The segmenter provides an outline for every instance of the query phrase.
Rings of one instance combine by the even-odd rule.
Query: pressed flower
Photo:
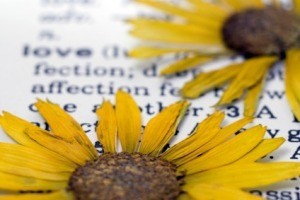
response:
[[[262,199],[253,195],[245,191],[254,188],[271,184],[300,175],[300,163],[290,162],[260,162],[259,159],[275,150],[284,142],[284,138],[264,139],[266,128],[260,125],[250,128],[236,135],[243,127],[251,122],[252,118],[246,117],[224,127],[220,127],[225,115],[221,112],[215,112],[200,123],[190,136],[165,151],[164,147],[174,135],[179,124],[184,116],[185,111],[189,105],[187,101],[179,101],[167,107],[149,121],[143,130],[140,110],[134,100],[129,94],[119,91],[116,95],[116,106],[105,100],[95,114],[100,118],[96,130],[98,138],[103,146],[104,153],[99,155],[79,124],[57,105],[48,101],[38,100],[36,106],[43,117],[51,127],[51,131],[44,130],[8,112],[4,112],[0,119],[0,123],[3,129],[17,144],[0,143],[0,189],[2,193],[1,200],[19,199],[24,200],[48,200],[97,199],[101,200],[120,199],[171,199]]]
[[[195,67],[217,58],[223,58],[235,55],[241,55],[245,57],[244,61],[215,70],[202,73],[184,85],[181,91],[182,96],[188,98],[196,98],[215,87],[228,86],[216,106],[223,106],[231,103],[237,99],[244,99],[244,116],[254,116],[260,94],[264,86],[264,79],[269,69],[279,60],[285,60],[285,83],[286,97],[295,116],[300,120],[300,97],[297,91],[300,90],[299,68],[300,62],[300,0],[292,0],[293,7],[289,9],[284,7],[277,1],[271,1],[266,5],[263,0],[219,0],[215,1],[195,0],[185,0],[185,6],[168,3],[163,0],[135,0],[135,1],[152,7],[177,18],[173,21],[169,21],[140,18],[128,20],[133,26],[132,35],[145,40],[157,42],[155,44],[137,47],[129,53],[132,57],[141,58],[149,58],[172,53],[184,53],[188,56],[176,62],[161,71],[161,75],[168,75]]]

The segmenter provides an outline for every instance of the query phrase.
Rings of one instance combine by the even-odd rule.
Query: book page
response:
[[[102,0],[29,0],[25,1],[9,0],[0,0],[0,24],[1,28],[0,37],[0,110],[10,112],[31,122],[44,129],[49,130],[49,126],[39,115],[34,105],[37,98],[50,100],[57,103],[80,123],[88,136],[93,142],[96,148],[101,152],[101,145],[96,138],[95,129],[97,120],[95,110],[105,98],[114,102],[114,95],[120,89],[132,94],[140,107],[142,112],[144,125],[155,115],[166,106],[181,99],[179,93],[180,87],[201,72],[221,67],[227,64],[241,60],[243,58],[230,58],[213,62],[195,69],[167,77],[159,76],[159,70],[176,59],[181,55],[168,56],[146,61],[138,61],[127,56],[127,51],[141,42],[129,35],[130,26],[125,21],[131,17],[142,15],[151,15],[165,17],[151,10],[140,6],[129,0],[106,1]],[[262,94],[255,120],[252,125],[262,124],[268,127],[266,138],[279,137],[284,137],[286,141],[281,148],[263,159],[267,161],[286,161],[299,162],[300,154],[300,125],[295,119],[287,103],[284,92],[283,70],[283,63],[278,63],[270,72],[267,78],[265,89]],[[224,89],[218,88],[207,93],[197,100],[190,100],[191,104],[185,118],[170,145],[177,143],[187,136],[198,123],[214,111],[213,106],[218,100]],[[269,199],[300,199],[299,177],[265,188],[257,188],[253,192]],[[223,109],[226,114],[226,119],[224,125],[242,118],[243,108],[240,101]],[[0,141],[5,142],[14,142],[1,130]]]

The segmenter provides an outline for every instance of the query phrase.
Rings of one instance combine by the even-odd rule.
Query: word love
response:
[[[22,54],[24,57],[45,58],[55,57],[64,58],[74,57],[81,58],[88,58],[92,57],[95,53],[95,49],[88,47],[72,47],[66,46],[68,47],[50,46],[36,46],[24,45],[22,49]],[[101,47],[100,48],[100,53],[99,51],[100,56],[106,59],[112,59],[126,57],[127,55],[127,51],[120,47],[116,45],[109,45]]]

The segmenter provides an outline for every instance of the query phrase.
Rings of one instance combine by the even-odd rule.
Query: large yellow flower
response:
[[[285,81],[286,95],[293,112],[300,121],[300,97],[299,93],[300,87],[300,19],[298,15],[300,11],[300,0],[293,0],[293,9],[283,8],[278,1],[271,1],[270,5],[265,5],[262,0],[218,0],[214,1],[196,0],[187,0],[182,2],[188,5],[175,5],[159,0],[136,0],[136,1],[158,9],[176,18],[172,21],[155,20],[140,18],[129,20],[133,25],[132,35],[142,39],[159,42],[159,46],[152,45],[137,47],[130,52],[131,56],[139,58],[148,58],[170,53],[186,53],[187,57],[174,63],[162,70],[161,74],[166,75],[186,70],[217,58],[236,54],[245,56],[246,60],[240,63],[230,65],[221,69],[199,74],[196,78],[185,84],[181,91],[183,96],[189,98],[196,98],[210,89],[229,84],[217,105],[220,106],[232,103],[236,99],[244,98],[244,116],[254,116],[259,96],[264,84],[265,76],[271,66],[280,59],[285,59]]]
[[[142,132],[140,110],[130,95],[119,91],[116,96],[116,104],[115,108],[109,101],[104,101],[101,107],[96,111],[100,120],[96,129],[98,138],[103,145],[105,154],[99,155],[79,124],[56,104],[40,100],[35,104],[41,114],[50,125],[51,131],[46,131],[5,111],[0,121],[3,129],[17,144],[0,143],[0,188],[3,193],[0,197],[1,200],[15,199],[28,200],[101,199],[149,199],[153,200],[162,199],[261,199],[244,191],[256,187],[268,185],[300,174],[300,163],[279,162],[269,163],[257,161],[262,157],[278,148],[284,142],[284,138],[263,139],[266,129],[260,125],[251,128],[235,135],[241,128],[250,122],[251,118],[244,118],[222,128],[220,126],[224,117],[223,112],[216,112],[203,121],[194,131],[192,135],[165,151],[162,150],[174,134],[188,106],[187,101],[182,101],[172,104],[150,120]],[[117,151],[118,140],[121,144],[122,152]]]

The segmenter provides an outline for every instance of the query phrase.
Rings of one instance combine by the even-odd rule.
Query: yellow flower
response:
[[[269,68],[280,59],[285,59],[285,87],[287,99],[294,114],[300,120],[300,78],[300,19],[298,15],[300,11],[300,0],[293,0],[293,9],[283,8],[278,1],[271,1],[270,5],[265,5],[262,0],[218,0],[214,1],[196,0],[185,0],[186,6],[178,6],[159,0],[137,0],[135,1],[150,6],[177,18],[172,21],[157,20],[141,18],[133,19],[129,21],[133,26],[132,35],[141,39],[159,42],[159,46],[148,45],[135,48],[129,53],[132,57],[143,58],[149,58],[171,53],[186,53],[187,57],[172,64],[161,71],[161,75],[168,75],[195,67],[212,60],[216,58],[225,57],[236,54],[245,56],[246,60],[217,70],[201,73],[195,78],[184,85],[181,91],[182,96],[188,98],[196,98],[210,89],[229,84],[216,106],[228,105],[237,99],[244,98],[244,116],[251,116],[255,114],[258,99],[264,84],[264,80]]]
[[[0,122],[3,129],[17,144],[0,143],[0,188],[3,193],[0,200],[17,199],[25,200],[104,199],[239,199],[262,199],[243,190],[250,189],[271,184],[300,174],[300,163],[276,162],[270,163],[257,161],[262,157],[278,148],[284,142],[284,138],[263,139],[266,128],[260,125],[250,128],[235,136],[235,134],[253,119],[246,117],[222,128],[220,127],[225,114],[217,111],[201,122],[190,136],[167,150],[162,151],[174,134],[189,104],[185,101],[179,101],[169,106],[149,121],[144,130],[141,129],[142,123],[139,108],[133,99],[129,94],[119,91],[116,95],[116,107],[106,100],[97,111],[99,122],[96,130],[99,141],[103,144],[105,154],[99,155],[79,124],[56,104],[39,100],[35,104],[40,113],[51,127],[51,131],[46,131],[7,112],[3,113]],[[122,152],[117,151],[118,140],[121,144]]]

